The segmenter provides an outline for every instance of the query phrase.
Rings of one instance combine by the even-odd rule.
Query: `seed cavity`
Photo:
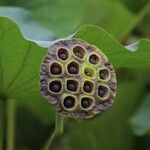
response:
[[[83,97],[81,100],[81,106],[84,110],[88,110],[93,106],[94,102],[94,100],[92,98],[88,97]]]
[[[52,92],[57,94],[61,91],[62,87],[61,81],[57,80],[54,80],[50,82],[49,86],[49,90]]]
[[[93,55],[90,55],[89,60],[90,63],[94,65],[98,64],[100,61],[99,57],[95,54],[91,54]]]
[[[68,72],[71,74],[78,74],[79,72],[79,64],[77,62],[73,61],[69,63],[67,67],[68,68]]]
[[[63,104],[66,109],[71,109],[75,107],[75,103],[76,103],[75,97],[71,96],[66,96],[64,99]]]
[[[94,83],[90,81],[85,81],[83,86],[83,90],[87,93],[92,93],[94,89]]]
[[[58,75],[62,74],[62,66],[57,62],[55,62],[51,64],[50,69],[50,73],[53,75]]]
[[[79,81],[71,80],[67,80],[67,90],[74,92],[76,92],[78,89],[78,85],[79,87],[78,82]]]
[[[108,87],[101,85],[98,87],[98,96],[102,99],[106,99],[107,98],[109,94],[109,90]]]
[[[99,72],[99,78],[103,80],[108,80],[110,76],[110,73],[108,69],[101,69]]]
[[[68,59],[69,58],[69,54],[68,50],[64,48],[60,48],[58,51],[58,57],[62,60],[64,61]]]
[[[85,55],[85,49],[80,46],[77,46],[73,48],[73,52],[75,55],[77,57],[81,59],[83,59]]]
[[[85,68],[84,70],[84,74],[89,77],[93,77],[94,75],[94,70],[91,68]]]

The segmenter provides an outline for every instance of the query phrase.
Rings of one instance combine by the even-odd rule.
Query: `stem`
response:
[[[121,34],[119,39],[122,41],[129,35],[132,31],[141,21],[149,11],[150,7],[150,3],[148,2],[139,13],[131,23],[129,27],[128,25],[128,28],[123,32],[121,33],[123,34]]]
[[[56,146],[57,144],[60,140],[62,136],[63,132],[63,117],[61,116],[56,112],[55,124],[55,128],[54,132],[50,138],[46,146],[45,150],[53,150]]]
[[[7,149],[8,150],[14,150],[15,138],[15,114],[16,110],[15,107],[16,109],[15,104],[15,100],[13,99],[8,99],[7,102],[7,108],[6,112],[7,116],[7,136],[6,141],[7,147],[6,145]]]
[[[5,111],[4,113],[5,109],[5,103],[2,98],[1,100],[0,98],[0,150],[3,150],[4,136],[4,119]]]

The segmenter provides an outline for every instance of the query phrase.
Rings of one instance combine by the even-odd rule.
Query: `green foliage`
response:
[[[115,67],[150,67],[150,61],[149,57],[150,53],[149,54],[150,44],[150,40],[146,40],[146,39],[141,40],[137,43],[127,46],[126,48],[123,46],[115,39],[110,35],[103,29],[97,26],[85,25],[79,29],[77,33],[75,33],[74,37],[82,39],[96,46],[103,51],[110,60]]]
[[[39,81],[38,77],[39,71],[39,67],[42,59],[46,52],[46,49],[43,48],[30,41],[25,40],[25,39],[22,35],[17,25],[13,22],[6,18],[1,17],[0,20],[0,60],[1,64],[0,69],[0,94],[1,96],[5,95],[5,97],[7,97],[17,99],[20,101],[24,99],[24,103],[30,104],[31,103],[35,102],[40,103],[38,107],[38,105],[31,105],[31,107],[37,108],[38,111],[39,106],[43,104],[44,106],[40,109],[46,109],[45,104],[49,110],[49,107],[40,99],[42,99],[40,95],[39,88]]]
[[[143,17],[140,17],[140,13],[144,8],[147,4],[148,0],[138,1],[120,0],[75,0],[77,1],[69,0],[62,1],[60,0],[32,0],[28,1],[24,0],[12,0],[14,1],[5,0],[5,5],[16,6],[22,7],[27,9],[31,11],[32,12],[34,17],[43,25],[51,29],[56,33],[57,37],[61,37],[68,34],[71,34],[73,30],[78,29],[76,28],[84,24],[94,24],[99,25],[106,29],[114,36],[118,39],[121,40],[125,40],[123,39],[127,37],[127,35],[131,33],[134,28],[140,23]],[[136,11],[131,11],[134,9]],[[134,12],[138,12],[137,14]],[[136,8],[135,6],[136,3]]]
[[[3,125],[4,121],[3,123],[4,116],[3,118],[4,112],[4,105],[3,101],[0,101],[0,123],[1,121],[0,126],[0,149],[4,148],[3,147],[3,133],[4,133],[3,129],[4,123]]]
[[[130,26],[130,25],[134,20],[136,16],[136,15],[129,10],[123,6],[123,4],[117,1],[111,2],[113,1],[103,0],[95,0],[97,1],[88,0],[88,3],[86,3],[87,7],[86,6],[87,11],[85,12],[87,13],[85,17],[84,18],[83,23],[88,24],[94,24],[99,25],[107,30],[115,37],[120,40],[124,39],[127,34],[126,31]],[[114,17],[109,17],[112,16]],[[89,10],[90,8],[90,12]]]
[[[116,1],[121,1],[122,2],[130,9],[134,12],[139,12],[142,8],[143,6],[144,8],[144,4],[145,5],[150,1],[148,0],[141,0],[139,1],[135,0],[129,1],[131,0],[118,0]]]
[[[138,136],[142,136],[146,134],[150,134],[150,93],[148,93],[146,97],[145,97],[143,102],[142,103],[142,104],[138,109],[134,115],[132,116],[131,120],[131,124],[133,128],[133,132]]]
[[[69,0],[46,0],[28,0],[30,1],[22,0],[14,0],[13,2],[9,2],[8,0],[8,5],[13,5],[26,8],[27,9],[31,11],[32,11],[34,17],[42,24],[51,29],[55,32],[57,36],[61,37],[62,35],[71,33],[79,24],[81,21],[83,17],[84,9],[83,5],[81,3],[83,2],[80,0],[71,1]],[[80,6],[81,4],[81,8]]]

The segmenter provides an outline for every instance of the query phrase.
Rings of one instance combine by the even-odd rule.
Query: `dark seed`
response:
[[[99,62],[99,57],[97,55],[93,54],[92,54],[89,59],[89,61],[90,63],[95,65],[96,64]]]
[[[53,67],[52,69],[52,73],[56,75],[59,74],[60,74],[60,68],[56,67]]]
[[[90,107],[91,103],[91,99],[87,98],[83,98],[81,102],[81,106],[85,109]]]
[[[80,52],[76,52],[75,55],[80,58],[82,58],[83,57],[81,53]]]
[[[54,84],[51,89],[53,92],[59,92],[60,90],[60,89],[59,85],[55,84]]]
[[[90,58],[90,63],[95,64],[96,64],[96,60],[94,58]]]
[[[99,89],[99,92],[98,93],[100,97],[104,97],[105,93],[106,92],[102,89]]]
[[[60,54],[59,58],[60,56],[60,59],[64,60],[68,59],[67,58],[66,54],[62,54],[64,53]]]
[[[62,48],[61,47],[58,51],[58,57],[63,60],[66,60],[68,58],[69,54],[67,50],[68,49]]]
[[[106,96],[104,95],[106,95],[108,91],[107,87],[101,86],[99,86],[98,91],[98,95],[102,98]]]
[[[91,92],[91,88],[90,85],[84,85],[84,91],[90,93]]]
[[[67,83],[67,89],[70,91],[76,92],[78,88],[78,82],[74,80],[68,80]]]
[[[73,84],[69,84],[68,87],[69,90],[71,91],[75,91],[75,85]]]
[[[75,104],[75,101],[74,97],[69,96],[65,98],[64,101],[64,106],[67,108],[73,108]]]
[[[67,67],[68,68],[68,72],[71,74],[78,74],[79,70],[79,64],[77,62],[73,61],[69,63]]]
[[[83,101],[82,104],[83,107],[86,108],[89,106],[89,102],[87,101]]]
[[[80,46],[77,46],[73,48],[73,53],[78,57],[82,59],[83,58],[85,54],[85,50]]]
[[[105,74],[102,72],[101,71],[99,75],[101,79],[105,79]]]
[[[108,70],[104,69],[99,71],[99,75],[100,79],[103,79],[104,80],[108,78],[109,74]]]
[[[58,81],[53,81],[51,82],[49,87],[52,92],[54,92],[59,93],[61,90],[61,83]]]
[[[72,74],[77,74],[77,70],[76,67],[70,67],[69,69],[69,73]]]
[[[56,62],[54,62],[50,67],[51,74],[56,75],[58,75],[62,73],[62,68],[60,64]]]

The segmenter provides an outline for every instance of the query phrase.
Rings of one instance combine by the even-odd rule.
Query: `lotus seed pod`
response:
[[[78,39],[71,39],[69,40],[61,40],[55,43],[49,48],[48,52],[43,61],[40,70],[40,89],[42,94],[50,103],[54,105],[56,109],[62,116],[66,117],[80,118],[78,119],[85,118],[89,118],[97,114],[99,114],[111,107],[113,103],[116,93],[116,86],[117,82],[116,79],[116,75],[113,67],[104,54],[101,50],[94,46],[82,40]]]

